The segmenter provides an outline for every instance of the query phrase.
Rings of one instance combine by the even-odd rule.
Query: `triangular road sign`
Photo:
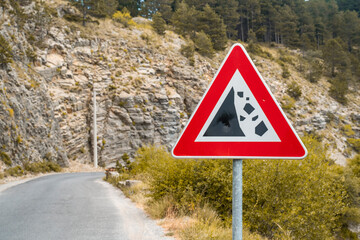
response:
[[[296,159],[304,158],[307,154],[306,149],[262,78],[242,45],[236,43],[229,52],[211,83],[188,122],[172,151],[173,157],[184,158],[256,158],[267,159],[271,158]]]

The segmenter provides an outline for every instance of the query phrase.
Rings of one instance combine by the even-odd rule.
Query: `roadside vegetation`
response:
[[[62,169],[57,163],[49,161],[45,161],[37,162],[33,162],[31,163],[27,162],[23,164],[23,166],[18,165],[13,167],[9,167],[7,168],[2,172],[0,172],[0,179],[11,176],[14,177],[18,177],[30,174],[46,173],[51,172],[60,172],[63,170]]]
[[[359,170],[360,166],[359,156],[349,160],[348,167],[342,167],[337,165],[325,155],[326,149],[322,144],[320,139],[311,135],[306,135],[303,140],[309,151],[308,157],[303,160],[244,160],[243,193],[243,217],[245,230],[244,239],[357,239],[356,235],[349,230],[349,226],[360,222],[359,202],[360,184]],[[125,168],[118,167],[119,177],[108,178],[111,183],[120,187],[127,196],[144,207],[148,214],[157,219],[164,219],[163,224],[174,234],[182,239],[231,239],[232,165],[232,160],[209,160],[175,159],[162,147],[149,146],[138,149],[136,160]],[[140,179],[143,183],[127,187],[118,183],[127,179]]]

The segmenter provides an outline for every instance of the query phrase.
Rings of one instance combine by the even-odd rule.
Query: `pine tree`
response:
[[[348,81],[347,77],[348,77],[350,73],[348,72],[343,75],[344,74],[339,74],[336,78],[332,79],[331,84],[331,86],[329,92],[330,96],[340,103],[345,105],[347,102],[346,93],[347,95],[348,89]]]
[[[298,18],[299,32],[300,37],[301,47],[303,50],[307,50],[314,49],[315,47],[315,28],[313,18],[307,9],[306,4],[308,3],[304,2],[300,2],[302,3],[298,5],[296,9]]]
[[[200,33],[196,34],[196,36],[194,40],[196,50],[202,55],[205,56],[212,58],[214,52],[211,40],[209,36],[205,33],[202,30]]]
[[[152,20],[152,26],[156,32],[160,35],[164,35],[165,33],[166,27],[166,23],[162,16],[160,12],[158,12],[154,14]]]
[[[318,82],[322,74],[322,66],[319,60],[317,59],[309,59],[309,68],[308,72],[307,77],[310,82],[314,83]]]
[[[205,6],[203,10],[199,15],[197,19],[198,21],[197,31],[204,31],[210,38],[212,42],[213,48],[216,50],[223,50],[227,44],[226,29],[225,25],[224,25],[223,21],[209,5],[205,5]]]
[[[118,5],[118,1],[116,0],[90,0],[91,4],[91,6],[89,10],[89,14],[94,16],[97,17],[102,17],[111,16],[116,12]]]
[[[175,28],[175,31],[180,34],[185,36],[186,35],[190,36],[192,38],[196,37],[195,36],[197,23],[197,19],[196,16],[200,13],[194,8],[196,7],[189,7],[184,1],[180,3],[179,3],[177,8],[171,19],[171,21]]]
[[[120,0],[118,1],[119,5],[118,6],[118,10],[122,10],[124,8],[128,9],[132,17],[133,15],[134,17],[139,15],[139,10],[141,6],[141,1],[139,0]]]
[[[237,35],[237,29],[236,29],[238,24],[239,14],[237,11],[239,3],[238,1],[234,0],[216,0],[215,6],[214,9],[217,14],[223,19],[224,23],[226,26],[227,37],[230,38],[235,38]]]
[[[258,31],[258,30],[262,31],[262,28],[260,26],[260,30],[258,25],[261,25],[260,21],[262,20],[260,14],[260,4],[259,0],[243,0],[245,1],[241,1],[240,0],[238,9],[240,20],[239,18],[238,30],[238,34],[239,38],[243,41],[248,41],[248,34],[251,29],[255,36]]]
[[[323,53],[323,58],[330,70],[331,76],[334,77],[336,76],[336,70],[342,71],[345,68],[349,65],[349,60],[343,45],[344,43],[340,40],[342,39],[332,39],[328,41],[327,41],[322,51]]]
[[[207,5],[209,5],[213,7],[216,5],[216,1],[218,0],[185,0],[185,1],[190,7],[194,6],[196,10],[200,11]]]
[[[355,11],[345,11],[343,15],[343,23],[342,30],[340,35],[345,42],[347,43],[348,51],[351,52],[353,48],[353,45],[357,39],[358,43],[358,46],[360,46],[360,19]]]
[[[160,12],[162,14],[162,18],[166,21],[169,22],[171,18],[172,14],[172,5],[173,1],[171,0],[144,0],[146,1],[141,1],[141,15],[147,18],[151,18],[156,12]]]
[[[89,15],[102,18],[107,16],[111,16],[115,13],[118,6],[118,1],[116,0],[81,0],[83,1],[77,0],[70,0],[73,4],[75,6],[82,12],[83,16],[83,24],[85,27],[87,15]]]
[[[278,13],[279,15],[277,21],[278,21],[277,25],[279,28],[280,39],[280,43],[292,46],[296,46],[300,43],[299,42],[297,31],[297,26],[298,24],[296,15],[288,5],[284,5],[284,6],[280,8]]]
[[[336,0],[340,10],[347,11],[345,10],[355,11],[360,15],[360,1],[356,0]]]

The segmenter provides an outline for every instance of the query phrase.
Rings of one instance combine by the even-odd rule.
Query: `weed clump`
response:
[[[358,153],[360,153],[360,139],[350,138],[348,138],[347,141],[354,150]]]
[[[355,133],[352,128],[350,124],[345,124],[347,125],[343,125],[341,129],[342,129],[343,133],[347,136],[350,137],[354,135],[355,135]]]
[[[302,94],[302,92],[300,86],[294,81],[292,82],[288,85],[287,91],[288,95],[297,100],[299,99],[299,98]]]
[[[118,11],[113,14],[112,17],[113,20],[120,23],[125,27],[135,26],[135,22],[133,21],[129,11],[125,8],[124,7],[122,11]]]
[[[191,41],[189,41],[188,44],[184,45],[181,45],[181,47],[180,51],[182,55],[189,59],[189,62],[191,66],[194,66],[195,62],[194,55],[195,51],[195,47],[193,42]]]
[[[290,77],[290,72],[287,66],[285,65],[283,65],[282,68],[282,77],[286,79]]]
[[[161,13],[159,12],[157,12],[153,15],[152,20],[152,26],[156,33],[160,34],[158,35],[163,35],[165,34],[166,26],[166,22],[162,17]]]
[[[5,169],[4,173],[2,175],[3,177],[14,176],[12,177],[17,177],[25,175],[31,173],[37,174],[38,173],[57,172],[61,172],[62,168],[56,163],[55,162],[47,161],[43,160],[45,161],[29,163],[24,163],[23,167],[18,165],[10,168]],[[4,156],[2,152],[0,152],[1,154],[1,159]]]
[[[9,168],[4,171],[4,175],[5,177],[10,176],[16,177],[21,176],[24,174],[24,171],[22,167],[20,166],[14,166],[16,167]]]
[[[291,113],[290,111],[295,107],[295,102],[296,102],[294,98],[286,96],[284,96],[281,102],[281,105],[282,109]]]
[[[194,40],[196,50],[202,55],[207,57],[212,58],[214,53],[213,45],[210,38],[207,34],[202,31],[201,32],[197,34]]]
[[[2,47],[0,49],[0,66],[2,66],[12,62],[12,49],[10,45],[2,35],[0,33],[0,44]]]
[[[50,161],[40,161],[42,162],[25,163],[24,165],[24,169],[29,172],[32,173],[38,173],[55,172],[61,172],[62,169],[61,168],[57,163]]]
[[[12,162],[10,158],[7,153],[0,151],[0,158],[7,166],[11,166],[12,164]]]
[[[249,52],[250,53],[254,55],[255,55],[272,60],[273,60],[273,56],[269,52],[262,50],[262,49],[259,44],[255,43],[250,43],[247,48]]]

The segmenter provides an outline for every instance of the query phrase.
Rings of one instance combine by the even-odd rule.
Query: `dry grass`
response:
[[[96,168],[91,164],[87,164],[81,163],[74,161],[70,161],[69,163],[69,167],[67,168],[63,168],[61,172],[65,173],[82,172],[104,172],[104,168],[100,167]],[[10,176],[0,179],[0,184],[2,184],[17,181],[19,180],[32,178],[50,174],[55,174],[53,173],[33,173],[27,172],[26,175],[18,176],[19,177],[11,176]],[[2,172],[6,167],[1,161],[0,164],[0,175]]]
[[[141,182],[130,187],[123,187],[121,188],[125,196],[126,196],[132,200],[138,207],[142,209],[146,209],[146,206],[149,200],[149,197],[146,195],[148,187],[150,187],[145,183]]]
[[[232,231],[231,227],[224,226],[224,224],[215,211],[208,206],[198,207],[194,210],[190,216],[183,213],[174,207],[174,201],[170,198],[164,198],[158,201],[154,201],[147,195],[149,191],[149,185],[145,183],[141,183],[128,187],[121,187],[124,194],[137,204],[137,206],[146,211],[152,218],[157,219],[157,223],[165,229],[167,233],[166,235],[171,236],[178,240],[206,240],[210,239],[217,240],[232,240]],[[245,229],[243,233],[243,239],[248,240],[268,240],[259,235],[251,233]]]
[[[63,171],[61,172],[103,172],[105,171],[104,168],[101,167],[95,168],[92,163],[90,164],[81,163],[76,161],[69,161],[69,167],[67,168],[63,168]]]

